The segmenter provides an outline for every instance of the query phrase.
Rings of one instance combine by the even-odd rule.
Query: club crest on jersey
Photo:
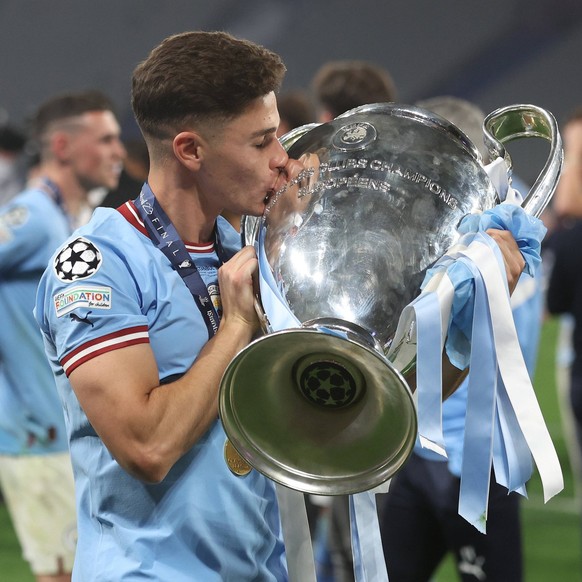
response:
[[[70,282],[88,278],[95,274],[101,265],[102,261],[102,255],[98,248],[90,241],[82,237],[80,237],[72,241],[62,248],[56,256],[53,265],[55,274],[61,281]]]

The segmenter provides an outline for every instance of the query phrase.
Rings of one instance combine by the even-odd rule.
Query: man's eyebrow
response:
[[[276,127],[273,127],[269,128],[263,129],[252,133],[250,137],[252,139],[264,136],[271,133],[275,133],[277,129]]]

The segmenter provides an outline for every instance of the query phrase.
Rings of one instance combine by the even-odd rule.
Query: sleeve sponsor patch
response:
[[[106,309],[110,309],[112,293],[111,288],[98,286],[84,285],[82,286],[75,286],[58,293],[53,296],[53,300],[57,317],[61,317],[77,308]]]
[[[101,266],[102,260],[102,256],[100,251],[94,243],[82,237],[79,237],[69,243],[60,250],[56,256],[53,265],[55,274],[61,281],[70,282],[88,278],[95,274]]]
[[[12,229],[24,225],[27,221],[29,217],[29,210],[25,207],[17,206],[10,209],[0,216],[0,243],[5,243],[9,241],[13,238]]]

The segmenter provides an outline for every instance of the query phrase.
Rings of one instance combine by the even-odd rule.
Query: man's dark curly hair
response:
[[[170,36],[154,49],[146,59],[135,68],[132,81],[132,107],[137,121],[144,135],[159,138],[169,137],[183,125],[212,121],[219,123],[230,119],[241,113],[254,100],[280,88],[286,69],[280,57],[267,49],[249,41],[238,39],[224,32],[208,32],[194,31]]]

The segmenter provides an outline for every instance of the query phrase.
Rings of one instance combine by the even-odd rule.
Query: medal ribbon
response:
[[[40,178],[38,187],[53,200],[67,220],[70,232],[74,231],[74,222],[71,216],[66,210],[61,191],[55,182],[46,177]]]
[[[64,212],[64,205],[62,195],[60,190],[56,183],[45,177],[41,177],[39,187],[47,194],[51,197],[60,209]]]
[[[219,318],[208,292],[207,287],[199,273],[175,227],[155,197],[149,185],[145,182],[139,195],[134,202],[137,211],[144,224],[150,238],[169,260],[173,268],[180,276],[189,290],[202,316],[208,332],[210,340],[218,330]],[[221,263],[227,262],[228,258],[220,242],[218,230],[215,226],[215,249]]]

